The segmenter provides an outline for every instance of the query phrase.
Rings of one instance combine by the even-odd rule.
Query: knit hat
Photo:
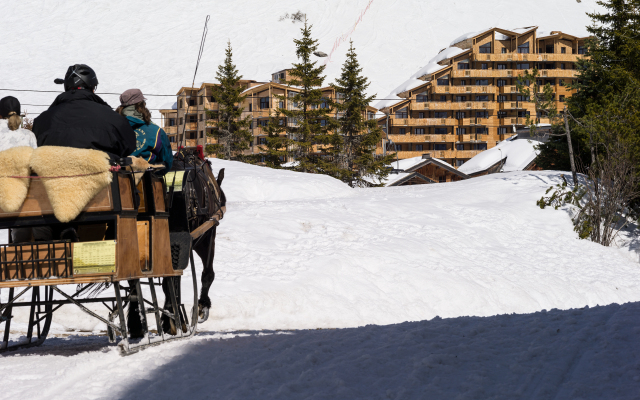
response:
[[[146,100],[143,96],[142,92],[138,89],[130,89],[123,92],[120,96],[120,100],[121,106],[127,106],[139,103]]]
[[[0,99],[0,117],[5,118],[9,118],[9,113],[14,112],[18,115],[20,115],[21,107],[20,103],[17,98],[12,96],[8,96]]]

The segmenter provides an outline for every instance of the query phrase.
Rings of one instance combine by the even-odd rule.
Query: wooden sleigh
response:
[[[9,290],[9,300],[0,306],[0,314],[4,324],[4,335],[0,344],[0,352],[40,345],[46,339],[54,312],[64,305],[74,305],[106,324],[109,342],[114,343],[118,335],[122,338],[119,344],[122,354],[131,354],[144,348],[168,341],[189,338],[195,334],[197,321],[197,306],[188,314],[183,303],[179,283],[183,270],[174,268],[169,229],[169,211],[166,204],[167,192],[164,179],[147,170],[137,186],[133,173],[122,170],[113,174],[112,182],[93,198],[76,219],[68,224],[61,224],[55,217],[42,181],[35,179],[31,182],[26,200],[18,211],[11,213],[0,210],[0,229],[16,229],[47,226],[58,230],[71,226],[76,229],[78,241],[56,240],[42,242],[12,243],[0,245],[0,289]],[[16,343],[9,341],[13,309],[26,306],[29,310],[26,338]],[[139,341],[129,338],[125,308],[133,302],[137,302],[144,335]],[[168,280],[170,312],[159,305],[156,287],[161,285],[161,279]],[[113,287],[113,295],[105,296],[110,291],[104,290],[97,298],[85,295],[96,287],[86,284],[107,284]],[[160,319],[163,314],[178,328],[175,336],[163,333]],[[189,251],[194,300],[193,304],[197,305],[197,284],[193,256]],[[89,303],[103,304],[106,308],[106,315],[102,315],[85,307]],[[78,285],[73,295],[60,289],[58,285]],[[156,325],[150,328],[147,317],[150,313],[155,319]]]

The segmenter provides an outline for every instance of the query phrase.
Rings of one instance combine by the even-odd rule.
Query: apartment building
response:
[[[174,150],[182,139],[184,133],[187,147],[217,143],[216,139],[208,135],[214,127],[215,120],[205,111],[218,111],[218,105],[212,97],[213,89],[218,84],[204,83],[198,88],[183,87],[178,91],[177,96],[176,108],[161,109],[163,130],[168,134]],[[249,128],[252,133],[253,137],[249,150],[245,151],[245,155],[258,154],[262,153],[260,146],[266,144],[267,133],[264,129],[267,125],[270,117],[276,117],[278,108],[284,108],[290,110],[299,109],[298,105],[291,99],[300,89],[280,83],[286,79],[290,79],[289,73],[292,69],[284,69],[272,74],[271,82],[259,82],[251,80],[243,80],[239,82],[245,89],[242,94],[247,97],[242,105],[243,109],[243,117],[251,116],[251,123]],[[328,107],[330,99],[340,98],[332,87],[329,86],[321,89],[323,97],[328,100],[318,107]],[[368,107],[366,111],[366,118],[375,119],[376,111],[374,107]],[[291,126],[295,125],[296,121],[285,121]],[[340,117],[337,111],[333,117]]]
[[[457,167],[479,153],[514,135],[517,129],[524,126],[527,116],[536,117],[540,123],[550,122],[536,113],[534,104],[521,96],[516,87],[517,82],[527,69],[531,71],[535,66],[539,71],[538,85],[550,83],[554,91],[557,108],[562,111],[565,99],[573,93],[565,87],[576,78],[576,61],[585,54],[585,37],[577,37],[558,31],[546,33],[540,32],[536,26],[511,31],[498,28],[493,28],[470,37],[464,37],[441,54],[448,55],[437,62],[436,68],[432,68],[405,91],[397,94],[400,100],[381,109],[386,116],[378,119],[379,124],[388,135],[376,152],[381,153],[388,149],[396,151],[400,160],[428,154]]]

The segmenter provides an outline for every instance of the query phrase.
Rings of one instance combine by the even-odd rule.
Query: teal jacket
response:
[[[164,170],[158,171],[159,174],[163,175],[171,169],[173,158],[173,154],[169,140],[163,129],[152,123],[146,125],[144,121],[134,117],[126,116],[128,122],[136,134],[136,150],[131,154],[132,156],[141,157],[153,164],[163,163],[166,167]]]

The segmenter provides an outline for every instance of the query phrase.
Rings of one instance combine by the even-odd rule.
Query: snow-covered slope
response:
[[[70,0],[4,0],[0,14],[0,31],[5,39],[1,45],[0,88],[48,90],[61,90],[52,80],[57,77],[62,77],[68,66],[75,63],[86,63],[96,69],[100,81],[99,92],[121,92],[134,86],[146,93],[175,94],[179,87],[191,85],[205,16],[211,15],[208,35],[196,82],[214,81],[217,66],[222,62],[227,41],[231,41],[237,66],[246,79],[269,80],[272,73],[295,60],[293,38],[299,36],[300,23],[279,20],[282,15],[300,10],[305,13],[313,28],[313,36],[320,41],[320,50],[332,55],[327,71],[328,83],[338,75],[348,46],[348,37],[353,39],[365,75],[371,79],[370,93],[382,98],[424,66],[454,39],[469,31],[478,31],[491,26],[510,28],[535,25],[580,35],[586,33],[585,27],[590,21],[586,14],[596,8],[595,0],[539,0],[533,8],[530,0],[459,0],[444,2],[409,0],[392,2],[363,0],[343,1],[280,0],[276,2],[252,0],[194,0],[186,2],[163,0],[130,2],[125,0],[96,1]],[[26,104],[49,105],[56,94],[0,91],[0,97],[13,94]],[[147,96],[150,108],[159,108],[173,99]],[[32,115],[42,111],[43,107],[29,105],[24,107]],[[118,100],[117,95],[104,95],[105,100],[115,107]],[[332,51],[337,39],[343,35],[347,40]]]

